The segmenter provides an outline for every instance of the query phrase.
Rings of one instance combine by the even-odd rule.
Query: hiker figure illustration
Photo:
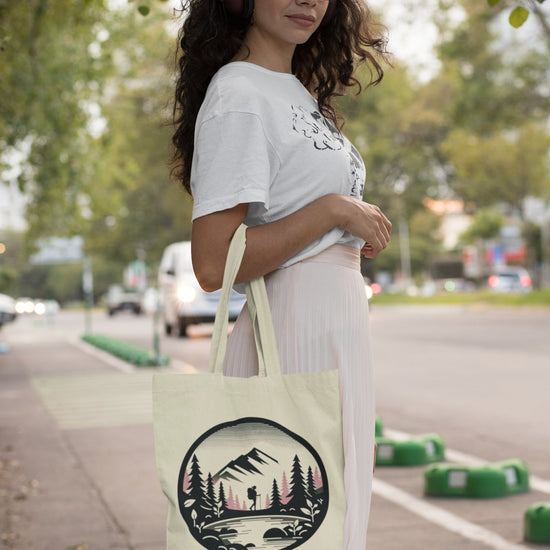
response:
[[[248,498],[253,501],[253,503],[250,507],[249,510],[256,510],[256,501],[257,497],[256,486],[252,486],[254,487],[248,488]]]

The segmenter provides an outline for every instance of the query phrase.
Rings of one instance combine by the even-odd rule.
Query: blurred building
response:
[[[442,217],[441,225],[439,230],[441,239],[446,250],[451,250],[456,248],[458,244],[460,236],[470,224],[473,216],[465,214],[464,209],[464,202],[459,199],[435,200],[426,198],[423,202],[428,209]]]

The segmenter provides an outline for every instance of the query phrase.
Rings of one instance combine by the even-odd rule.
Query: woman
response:
[[[248,225],[246,252],[236,282],[243,282],[265,275],[283,373],[338,369],[343,408],[346,500],[348,507],[345,524],[345,550],[365,549],[373,465],[374,433],[374,398],[368,327],[368,308],[360,266],[360,251],[368,258],[376,257],[390,239],[391,225],[379,208],[362,201],[365,170],[360,155],[340,131],[331,99],[356,82],[352,75],[358,63],[367,61],[375,84],[381,80],[383,72],[377,58],[384,57],[384,42],[375,32],[368,9],[360,0],[190,0],[187,16],[180,33],[179,73],[176,91],[175,121],[176,173],[194,199],[192,237],[193,265],[200,285],[209,292],[221,287],[226,255],[234,231],[243,222]],[[224,369],[229,376],[252,376],[257,362],[250,317],[245,306],[229,339]]]

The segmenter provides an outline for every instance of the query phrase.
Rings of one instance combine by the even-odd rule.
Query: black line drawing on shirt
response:
[[[319,150],[330,150],[337,151],[345,149],[349,156],[351,181],[350,195],[358,198],[362,198],[364,189],[365,171],[363,160],[355,147],[350,143],[349,149],[345,143],[344,137],[336,127],[317,110],[309,112],[303,107],[291,105],[292,113],[293,130],[302,135],[312,140],[315,148]]]
[[[352,175],[352,184],[351,195],[362,199],[364,189],[365,171],[364,164],[360,155],[356,148],[351,143],[351,148],[349,152],[351,173]]]
[[[317,111],[308,112],[301,106],[297,106],[291,105],[293,125],[293,129],[297,132],[312,140],[315,148],[319,150],[341,150],[344,146],[344,141],[342,136],[338,130]]]

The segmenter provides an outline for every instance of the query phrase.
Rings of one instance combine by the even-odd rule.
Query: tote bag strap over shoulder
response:
[[[280,375],[280,367],[275,335],[264,279],[261,277],[246,283],[247,304],[251,317],[258,356],[259,376],[275,376]],[[209,368],[210,372],[219,375],[223,375],[223,363],[226,352],[230,294],[243,258],[246,245],[246,225],[241,224],[237,229],[231,241],[226,262],[220,298],[216,315],[210,355]]]

